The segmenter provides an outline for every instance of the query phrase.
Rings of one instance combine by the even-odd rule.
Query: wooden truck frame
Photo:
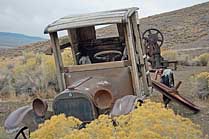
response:
[[[13,132],[17,133],[16,139],[21,133],[25,139],[27,137],[23,131],[26,129],[33,131],[38,128],[38,124],[43,122],[52,115],[63,113],[67,116],[74,116],[85,123],[93,120],[101,114],[109,114],[113,116],[127,114],[133,110],[135,102],[138,101],[143,102],[143,99],[150,95],[151,86],[153,86],[167,97],[179,101],[179,98],[183,99],[177,92],[178,85],[176,88],[171,88],[150,78],[146,49],[143,44],[138,23],[138,8],[132,8],[100,12],[64,17],[48,25],[43,32],[49,34],[54,57],[56,65],[56,74],[60,92],[54,99],[52,109],[53,107],[53,112],[48,112],[46,102],[38,98],[33,101],[32,106],[24,106],[11,113],[5,121],[5,127],[7,131]],[[112,25],[112,24],[116,25],[118,32],[118,37],[101,38],[97,38],[96,33],[96,26],[101,25]],[[64,66],[61,54],[61,49],[68,47],[71,49],[73,57],[74,65]],[[64,45],[59,45],[58,31],[63,31],[63,29],[67,31],[70,42]],[[180,102],[187,106],[193,110],[200,110],[195,105],[184,99],[180,101]]]

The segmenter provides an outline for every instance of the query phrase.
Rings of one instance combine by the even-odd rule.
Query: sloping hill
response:
[[[198,51],[197,55],[200,53],[205,52],[209,52],[209,2],[205,3],[204,3],[190,7],[170,12],[156,15],[140,19],[140,26],[141,32],[143,32],[148,29],[151,28],[156,28],[160,30],[163,34],[165,39],[164,46],[172,49],[176,49],[177,51],[181,51],[185,53],[196,52]],[[101,29],[100,28],[97,32],[101,35],[99,36],[112,36],[116,35],[116,28],[115,26],[112,26]]]
[[[166,13],[153,16],[141,19],[141,26],[142,30],[146,30],[145,29],[154,27],[160,29],[163,33],[165,37],[165,41],[164,46],[173,48],[177,49],[194,48],[202,48],[209,47],[209,2],[205,3],[204,3],[190,7],[171,12]]]
[[[23,34],[14,33],[6,32],[0,32],[0,48],[13,48],[19,46],[28,44],[36,42],[46,40],[44,39],[39,37],[27,36]]]
[[[156,28],[160,30],[163,34],[165,38],[165,41],[163,46],[166,47],[187,53],[193,52],[194,54],[198,55],[201,53],[205,52],[209,52],[209,2],[204,3],[200,4],[194,6],[174,11],[166,13],[156,15],[140,19],[140,24],[141,32],[143,32],[147,29],[152,28]],[[47,49],[45,48],[49,46],[49,41],[43,41],[45,42],[41,42],[30,45],[25,45],[27,46],[20,47],[15,50],[9,49],[11,50],[5,50],[0,51],[0,56],[1,54],[5,55],[8,53],[13,54],[13,52],[17,52],[19,50],[23,51],[22,50],[24,49],[29,50],[42,51]],[[115,26],[106,26],[108,27],[101,28],[97,30],[97,35],[100,37],[109,36],[113,36],[117,34],[117,31]]]

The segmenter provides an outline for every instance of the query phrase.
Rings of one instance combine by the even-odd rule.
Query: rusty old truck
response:
[[[142,35],[138,21],[138,8],[131,8],[85,14],[63,17],[50,24],[45,28],[44,33],[49,34],[51,42],[51,48],[56,65],[56,75],[59,88],[59,92],[53,101],[52,107],[52,111],[47,110],[48,106],[46,101],[37,98],[32,102],[32,106],[24,106],[11,113],[7,118],[5,122],[5,129],[9,132],[14,132],[17,138],[21,135],[26,138],[25,130],[33,131],[37,129],[38,124],[49,118],[53,113],[57,115],[63,113],[67,116],[73,116],[79,119],[85,123],[87,123],[95,119],[101,114],[109,114],[115,116],[127,114],[133,110],[135,101],[143,102],[143,100],[149,98],[151,91],[153,87],[163,94],[163,101],[167,104],[171,99],[195,111],[199,111],[198,107],[180,95],[176,89],[180,86],[179,82],[175,87],[172,70],[167,69],[166,63],[160,55],[160,47],[163,42],[163,38],[162,33],[155,29],[148,30]],[[116,26],[118,35],[113,37],[105,37],[101,38],[96,35],[98,25],[112,25]],[[64,66],[61,53],[64,48],[71,49],[74,65]],[[63,45],[59,45],[58,31],[67,30],[69,42]],[[151,79],[151,72],[155,72],[155,76],[161,75],[161,82],[157,81],[156,78]]]

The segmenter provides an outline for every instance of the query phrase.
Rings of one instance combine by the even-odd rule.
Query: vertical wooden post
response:
[[[135,14],[135,18],[137,21],[136,22],[139,35],[139,38],[142,49],[143,55],[144,60],[147,73],[146,72],[148,81],[148,86],[151,86],[152,84],[151,78],[149,70],[148,59],[147,58],[149,57],[147,57],[145,45],[143,43],[141,35],[142,37],[141,33],[139,25],[140,26],[138,15],[138,12],[134,12],[137,14]]]
[[[131,71],[132,79],[134,86],[134,90],[137,96],[142,97],[142,94],[140,90],[139,74],[138,72],[137,63],[137,61],[135,47],[134,41],[133,34],[131,26],[130,18],[128,18],[128,23],[126,24],[125,33],[125,39],[127,43],[128,41],[128,45],[127,45],[129,52],[129,57],[131,61]]]
[[[53,50],[54,60],[55,58],[56,72],[58,82],[59,90],[62,91],[65,89],[64,73],[63,72],[63,64],[62,60],[61,53],[59,45],[59,41],[58,37],[57,32],[54,32],[49,34],[50,36],[51,42],[51,46]]]
[[[76,45],[77,41],[77,36],[76,29],[68,29],[68,35],[71,45],[71,49],[74,63],[75,65],[79,64],[77,62],[76,54],[77,50],[76,51],[77,47]]]
[[[118,23],[117,26],[117,28],[119,36],[120,39],[124,39],[124,24],[120,23]]]
[[[148,81],[147,78],[149,75],[147,75],[148,71],[146,68],[146,53],[143,52],[142,44],[140,39],[140,35],[138,31],[137,22],[136,13],[134,13],[131,17],[131,18],[133,29],[134,34],[136,43],[136,49],[138,53],[138,57],[140,62],[140,64],[142,75],[142,79],[144,91],[145,95],[149,95]]]

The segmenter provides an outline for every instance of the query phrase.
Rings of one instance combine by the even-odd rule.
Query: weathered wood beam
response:
[[[54,60],[55,58],[56,72],[58,82],[59,90],[62,91],[65,89],[65,83],[64,78],[63,67],[64,69],[61,55],[59,44],[59,40],[58,37],[57,32],[53,32],[55,33],[50,33],[51,46],[53,50]]]
[[[131,72],[134,90],[136,95],[140,97],[142,97],[142,95],[140,89],[139,75],[137,65],[137,59],[138,59],[136,55],[135,46],[133,35],[130,19],[130,16],[128,19],[128,24],[127,22],[126,27],[125,29],[127,33],[127,36],[125,32],[125,40],[128,41],[128,45],[127,46],[129,51],[128,54],[129,52],[129,57],[131,61]]]
[[[78,45],[77,34],[76,29],[68,29],[68,35],[71,45],[72,50],[71,48],[73,58],[74,64],[77,65],[77,61],[76,54],[78,51]]]
[[[148,86],[147,77],[150,75],[147,75],[148,71],[148,69],[146,69],[146,53],[143,53],[143,50],[141,41],[137,25],[137,19],[136,14],[133,14],[131,17],[132,24],[133,28],[133,32],[135,37],[136,46],[136,50],[138,53],[138,58],[140,62],[140,68],[142,75],[142,81],[145,95],[149,95],[149,90]]]

